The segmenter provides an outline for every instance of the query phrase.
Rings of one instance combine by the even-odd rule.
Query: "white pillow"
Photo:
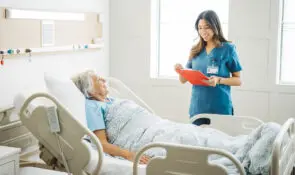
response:
[[[45,83],[49,94],[55,97],[72,115],[86,127],[87,127],[86,119],[85,104],[85,98],[84,96],[75,85],[71,80],[70,78],[58,78],[48,74],[49,73],[45,73],[44,76]]]

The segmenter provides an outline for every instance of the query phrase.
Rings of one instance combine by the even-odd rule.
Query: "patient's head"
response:
[[[97,76],[95,72],[91,70],[89,70],[84,72],[83,72],[76,75],[72,78],[72,80],[79,90],[83,93],[86,98],[93,98],[100,101],[104,101],[106,99],[108,92],[107,87],[105,83],[105,79],[104,79],[101,77]]]

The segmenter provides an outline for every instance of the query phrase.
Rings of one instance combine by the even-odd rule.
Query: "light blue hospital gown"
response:
[[[92,131],[93,133],[93,131],[106,129],[105,119],[105,115],[110,105],[112,105],[115,100],[115,99],[112,98],[108,98],[109,101],[107,102],[103,102],[95,100],[87,99],[86,98],[85,106],[87,125],[88,129]],[[90,138],[88,136],[87,141],[88,139],[91,143],[91,145],[95,150],[96,148],[96,146],[92,143]],[[122,157],[116,156],[115,157],[119,159],[123,159]],[[104,153],[107,156],[112,157],[114,157],[106,153]]]
[[[89,130],[94,131],[99,130],[106,129],[105,122],[105,114],[109,105],[110,105],[113,103],[113,99],[109,99],[108,98],[109,102],[102,102],[95,100],[90,99],[86,99],[85,105],[86,115],[87,125],[89,129]]]

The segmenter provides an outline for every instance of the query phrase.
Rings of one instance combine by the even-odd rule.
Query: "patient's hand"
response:
[[[142,155],[140,158],[139,163],[142,164],[147,164],[150,159],[150,157],[145,155]],[[130,152],[127,158],[129,160],[133,162],[135,158],[136,154],[137,153]]]
[[[140,164],[147,164],[149,162],[150,158],[149,156],[143,155],[142,155],[140,159]]]

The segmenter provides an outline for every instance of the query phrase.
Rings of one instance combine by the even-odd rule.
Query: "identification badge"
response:
[[[214,66],[208,66],[207,69],[207,73],[210,74],[218,74],[219,68]]]
[[[207,68],[207,73],[210,74],[218,74],[219,68],[217,64],[217,63],[216,59],[212,58],[211,58],[210,62]]]

